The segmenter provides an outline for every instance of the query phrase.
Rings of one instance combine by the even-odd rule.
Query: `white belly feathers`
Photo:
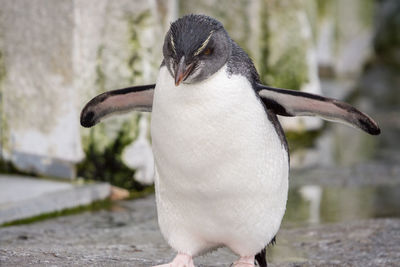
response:
[[[154,96],[151,128],[153,148],[156,166],[156,189],[158,217],[161,230],[171,246],[179,251],[195,254],[217,245],[226,245],[240,255],[259,252],[277,232],[285,210],[288,186],[288,161],[287,154],[274,128],[246,78],[239,75],[228,76],[225,66],[207,80],[196,84],[175,86],[174,81],[166,67],[161,67]]]

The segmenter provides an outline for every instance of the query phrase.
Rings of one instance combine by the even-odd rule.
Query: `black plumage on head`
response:
[[[176,54],[177,59],[183,56],[187,58],[193,56],[193,54],[204,42],[213,32],[220,30],[224,30],[222,24],[218,21],[208,16],[204,15],[200,15],[190,14],[192,15],[187,15],[177,20],[171,24],[170,31],[172,42],[174,42]]]

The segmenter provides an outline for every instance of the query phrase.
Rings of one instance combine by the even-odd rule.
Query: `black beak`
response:
[[[188,65],[186,65],[184,56],[182,56],[175,70],[175,85],[178,86],[181,82],[185,80],[192,70],[194,65],[194,63],[192,63]]]

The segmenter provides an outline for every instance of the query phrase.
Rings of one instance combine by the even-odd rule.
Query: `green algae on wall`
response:
[[[106,91],[105,84],[105,80],[106,78],[104,72],[102,68],[102,54],[104,49],[104,45],[100,45],[97,51],[96,60],[96,78],[95,83],[99,91],[102,92]]]
[[[128,37],[128,50],[129,54],[126,63],[130,72],[129,81],[130,84],[154,83],[158,73],[162,58],[162,46],[164,39],[163,32],[161,32],[161,23],[156,15],[154,15],[152,9],[146,9],[140,13],[127,15],[125,16],[127,25]]]
[[[317,7],[318,16],[320,19],[326,16],[333,10],[334,10],[335,6],[334,5],[335,1],[331,0],[318,0],[316,1]]]
[[[3,152],[8,150],[9,139],[8,128],[8,124],[5,116],[4,115],[4,108],[3,103],[4,99],[3,94],[3,83],[6,77],[6,68],[5,68],[3,52],[0,49],[0,151],[1,159],[3,155]]]
[[[278,59],[274,62],[270,62],[270,63],[265,73],[262,73],[263,80],[268,84],[270,84],[276,87],[285,88],[296,90],[300,90],[301,86],[308,81],[308,67],[306,61],[306,52],[304,47],[297,46],[289,49]]]
[[[305,35],[301,27],[306,26],[302,24],[301,16],[306,16],[304,8],[301,1],[275,1],[263,1],[261,11],[261,24],[262,30],[260,38],[261,53],[260,76],[263,82],[278,87],[300,90],[301,86],[308,82],[308,76],[309,69],[307,61],[307,53],[308,49],[312,43],[312,39]]]
[[[121,118],[118,118],[112,121],[105,123],[100,123],[86,132],[82,138],[82,144],[85,155],[84,160],[77,165],[77,175],[86,179],[104,181],[123,188],[132,189],[138,187],[134,182],[132,178],[134,171],[126,167],[121,161],[121,155],[123,148],[131,142],[135,138],[136,134],[137,116],[135,114]],[[102,59],[104,46],[100,45],[97,52],[96,67],[96,76],[95,83],[100,93],[106,91],[106,75],[103,70],[102,66],[103,62]]]
[[[295,90],[308,90],[308,92],[316,93],[320,93],[319,81],[317,73],[316,51],[314,46],[315,40],[313,25],[310,21],[317,19],[310,16],[315,14],[316,7],[315,3],[311,4],[301,0],[263,0],[260,10],[260,22],[261,32],[259,36],[259,41],[261,53],[260,69],[260,75],[262,82],[275,87],[285,88]],[[283,127],[287,130],[286,135],[291,153],[295,152],[303,148],[307,148],[312,147],[322,131],[320,122],[311,120],[316,118],[284,118],[287,120],[281,120]]]
[[[324,128],[322,128],[317,130],[299,131],[286,131],[285,133],[288,143],[290,152],[294,152],[300,149],[310,148],[314,146],[315,142],[319,136],[323,133]]]
[[[137,126],[138,118],[137,114],[129,114],[105,123],[100,123],[94,127],[88,130],[90,132],[82,137],[82,143],[85,156],[84,160],[77,165],[77,175],[86,179],[108,182],[113,185],[131,190],[143,190],[144,187],[133,180],[134,171],[130,169],[122,162],[121,157],[123,149],[133,141],[137,135]],[[97,78],[95,83],[104,91],[105,76],[99,64],[96,68]],[[101,59],[97,61],[101,64]]]
[[[86,157],[77,167],[79,176],[91,179],[109,182],[113,185],[137,192],[141,192],[149,187],[143,186],[133,179],[134,171],[126,166],[122,159],[122,151],[136,139],[138,132],[138,127],[139,113],[134,112],[124,115],[120,115],[116,116],[111,120],[101,123],[90,129],[82,138],[83,147]],[[123,18],[123,22],[126,23],[126,43],[122,43],[122,48],[128,51],[128,56],[123,58],[110,58],[113,60],[117,60],[126,66],[129,71],[130,75],[117,74],[113,73],[106,73],[106,64],[111,60],[104,60],[105,57],[110,57],[110,51],[105,51],[109,48],[104,45],[99,46],[97,54],[96,75],[95,83],[99,93],[106,91],[110,85],[109,82],[110,75],[120,75],[125,82],[133,85],[145,82],[146,78],[153,75],[152,71],[159,67],[159,60],[154,54],[152,50],[154,46],[146,46],[144,39],[148,29],[152,29],[154,17],[148,8],[142,12],[136,14],[128,13]]]
[[[362,0],[360,3],[360,7],[358,17],[359,15],[360,21],[360,22],[364,24],[364,26],[369,28],[372,27],[373,27],[374,21],[374,13],[375,5],[377,4],[375,0]]]
[[[77,172],[78,176],[83,177],[87,179],[108,182],[113,185],[127,189],[140,191],[145,189],[146,187],[141,185],[132,178],[134,174],[134,170],[129,169],[122,161],[121,156],[123,149],[135,139],[131,132],[135,132],[133,124],[137,126],[137,120],[134,120],[134,123],[127,121],[123,123],[121,128],[119,129],[115,138],[111,140],[107,140],[108,142],[99,146],[99,139],[98,134],[104,134],[100,131],[91,130],[90,134],[85,141],[84,149],[86,156],[84,160],[77,165]]]
[[[2,83],[6,76],[6,68],[5,68],[3,52],[1,50],[0,52],[0,90],[1,88],[1,83]]]
[[[103,153],[107,147],[111,146],[115,141],[115,140],[119,135],[117,130],[121,127],[128,127],[133,130],[125,133],[128,135],[128,138],[134,138],[136,135],[136,122],[137,118],[136,114],[131,114],[127,116],[123,116],[113,120],[106,123],[100,123],[94,127],[86,131],[82,138],[82,143],[84,151],[87,151],[88,147],[95,146],[98,153]],[[101,93],[106,91],[107,89],[105,84],[107,79],[106,75],[103,70],[103,65],[104,63],[102,59],[104,49],[104,45],[100,45],[97,52],[96,67],[95,66],[96,72],[95,85],[98,89],[97,93]],[[121,125],[125,124],[125,126]]]
[[[143,53],[139,38],[140,38],[140,29],[146,26],[148,20],[151,16],[150,10],[148,10],[136,15],[131,15],[127,18],[129,39],[129,44],[130,56],[127,62],[128,67],[131,71],[130,83],[135,83],[138,78],[140,79],[143,75],[143,67],[141,63],[143,60]]]

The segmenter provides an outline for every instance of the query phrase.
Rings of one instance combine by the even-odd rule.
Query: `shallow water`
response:
[[[316,185],[307,185],[290,189],[289,193],[287,209],[282,224],[281,229],[292,229],[322,224],[326,224],[338,222],[348,222],[374,218],[383,218],[400,217],[400,185],[390,186],[353,186],[349,187],[333,186],[323,187]],[[277,243],[273,246],[269,246],[267,250],[267,256],[268,262],[276,264],[280,263],[297,262],[295,263],[307,262],[310,251],[301,244],[305,243],[316,242],[314,234],[302,235],[297,234],[289,235],[282,235],[279,231],[277,235]],[[315,246],[325,245],[330,246],[330,244],[321,243],[324,244],[314,243]],[[339,239],[335,239],[338,244],[343,241]],[[333,231],[331,234],[336,235]]]
[[[310,167],[306,169],[292,169],[289,180],[290,186],[286,213],[283,222],[282,226],[287,228],[317,224],[376,218],[400,217],[400,151],[399,147],[400,123],[399,110],[387,111],[379,112],[368,112],[380,125],[382,132],[377,136],[368,135],[363,132],[338,124],[330,123],[324,133],[316,143],[315,164],[323,167]]]
[[[390,186],[383,185],[375,186],[353,186],[349,187],[333,186],[325,187],[317,185],[306,185],[290,189],[286,213],[283,222],[282,227],[287,228],[309,225],[365,219],[374,218],[400,217],[400,185]]]

